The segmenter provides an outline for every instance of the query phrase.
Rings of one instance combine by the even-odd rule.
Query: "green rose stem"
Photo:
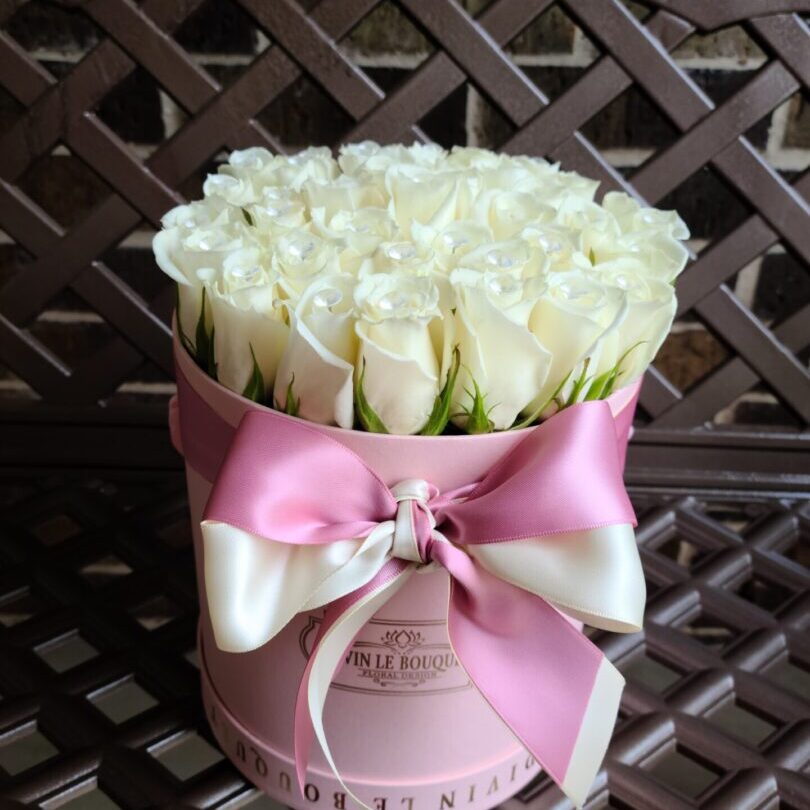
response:
[[[385,425],[368,402],[365,396],[363,388],[363,382],[365,374],[365,360],[363,358],[361,372],[355,385],[355,405],[357,416],[364,429],[370,432],[387,434],[389,432]]]
[[[527,417],[511,426],[510,430],[519,430],[530,426],[536,422],[540,417],[557,399],[560,393],[573,372],[569,372],[562,380],[546,402]]]
[[[257,362],[252,344],[249,344],[253,365],[251,375],[241,395],[259,404],[263,404],[265,396],[265,385],[263,376]]]
[[[433,436],[441,434],[449,422],[451,402],[460,367],[460,349],[456,346],[453,350],[451,365],[448,372],[444,387],[436,398],[430,417],[420,432],[420,435]]]
[[[300,398],[296,398],[293,389],[295,379],[295,375],[293,374],[287,387],[285,404],[283,410],[287,415],[298,416],[300,407]]]
[[[625,351],[615,365],[594,379],[589,388],[584,399],[590,401],[607,398],[613,392],[616,383],[622,373],[621,367],[626,359],[634,349],[643,344],[646,341],[640,341],[629,348]]]
[[[182,326],[181,311],[180,284],[175,282],[175,297],[176,323],[181,344],[190,355],[196,357],[196,349],[191,341],[184,331]]]
[[[464,390],[472,400],[472,407],[464,412],[468,417],[465,427],[467,434],[478,434],[489,433],[493,431],[493,424],[488,415],[489,411],[485,408],[485,397],[481,392],[477,383],[474,378],[471,378],[474,389],[474,393],[467,389]]]

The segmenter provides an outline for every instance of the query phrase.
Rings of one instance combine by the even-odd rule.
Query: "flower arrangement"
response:
[[[178,284],[177,321],[182,343],[204,370],[226,387],[254,401],[315,422],[384,433],[436,435],[450,430],[483,433],[530,425],[577,401],[600,399],[641,377],[670,328],[676,306],[673,282],[687,262],[687,228],[677,214],[641,206],[625,193],[609,192],[598,205],[594,200],[598,183],[537,158],[508,156],[472,148],[443,149],[435,145],[383,146],[366,142],[344,146],[335,160],[327,149],[312,148],[292,156],[277,156],[260,147],[237,151],[204,182],[204,199],[169,210],[153,243],[157,263]]]

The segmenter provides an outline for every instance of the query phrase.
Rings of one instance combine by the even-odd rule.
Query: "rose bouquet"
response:
[[[600,399],[636,380],[654,357],[671,324],[676,304],[672,283],[687,261],[686,227],[677,214],[643,207],[623,193],[607,193],[601,205],[593,201],[597,183],[535,158],[505,156],[478,149],[458,148],[449,153],[436,146],[382,147],[369,142],[343,147],[336,161],[326,149],[310,149],[292,157],[274,156],[261,147],[237,152],[204,183],[205,199],[170,210],[153,244],[159,266],[178,283],[178,325],[182,341],[201,367],[226,387],[249,398],[315,422],[387,433],[437,435],[452,426],[470,434],[527,425],[574,401]]]
[[[624,682],[620,674],[581,633],[582,624],[627,633],[640,629],[646,590],[633,532],[635,519],[622,483],[622,465],[641,377],[671,326],[676,304],[672,283],[687,261],[687,229],[676,213],[646,208],[622,193],[593,202],[597,183],[536,158],[500,156],[484,150],[362,144],[343,147],[337,159],[321,148],[282,158],[259,147],[237,152],[204,183],[205,199],[169,211],[153,243],[158,265],[178,283],[175,336],[178,394],[170,412],[173,440],[185,457],[201,596],[200,647],[204,698],[216,736],[238,767],[267,792],[296,809],[318,805],[344,810],[352,800],[377,808],[490,808],[514,793],[542,767],[578,805],[584,802],[609,740]]]

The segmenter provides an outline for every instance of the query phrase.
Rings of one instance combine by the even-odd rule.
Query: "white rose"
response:
[[[603,197],[602,204],[603,208],[615,217],[622,231],[626,233],[649,230],[660,230],[677,240],[684,240],[689,238],[690,234],[688,228],[676,211],[666,211],[642,206],[630,196],[622,192],[609,192]]]
[[[534,305],[529,321],[529,329],[551,356],[549,375],[526,411],[533,412],[545,406],[566,377],[571,382],[582,361],[592,353],[599,339],[610,327],[621,311],[624,297],[616,287],[606,285],[595,276],[579,270],[549,274],[547,289]]]
[[[250,396],[258,401],[265,401],[272,392],[279,362],[285,347],[289,330],[280,308],[276,306],[274,284],[244,288],[225,295],[214,286],[209,287],[213,326],[213,339],[217,378],[222,385],[238,393]],[[254,378],[257,369],[261,376],[260,391],[251,391],[248,386]]]
[[[193,344],[197,324],[200,317],[203,301],[203,283],[190,267],[184,267],[181,236],[178,228],[169,228],[158,232],[153,239],[152,246],[156,261],[161,270],[177,283],[178,305],[176,314],[180,334],[186,337]]]
[[[550,222],[555,216],[554,209],[542,203],[537,194],[517,191],[506,191],[495,189],[489,189],[478,196],[473,205],[473,220],[489,228],[497,240],[507,240],[517,236],[528,223]]]
[[[337,272],[337,247],[307,230],[297,229],[284,234],[273,246],[272,266],[279,275],[279,284],[286,296],[293,300],[297,300],[311,282],[321,274]]]
[[[220,197],[205,199],[177,206],[169,210],[161,219],[162,228],[180,227],[186,235],[196,228],[213,225],[218,223],[223,224],[229,222],[231,217],[231,209],[227,202]]]
[[[501,430],[509,428],[519,415],[536,397],[547,377],[551,362],[551,355],[528,329],[528,317],[542,281],[536,277],[525,283],[515,275],[494,270],[482,273],[460,267],[450,277],[456,291],[455,333],[461,356],[461,369],[454,393],[455,422],[469,431]]]
[[[557,208],[554,219],[556,225],[561,226],[571,232],[597,232],[615,240],[621,235],[621,231],[614,216],[592,201],[572,195],[568,195],[561,200]]]
[[[252,204],[259,198],[251,180],[222,172],[217,174],[209,174],[203,185],[203,191],[206,198],[219,197],[231,205],[236,206],[244,206]]]
[[[354,362],[357,356],[358,340],[354,329],[353,302],[354,277],[346,275],[322,276],[308,288],[296,307],[289,307],[290,337],[276,377],[274,397],[279,407],[284,408],[290,399],[294,412],[302,418],[324,424],[336,424],[344,428],[351,428],[354,422],[353,399]]]
[[[383,242],[392,240],[397,233],[396,225],[391,218],[387,208],[359,208],[353,211],[338,211],[329,219],[324,209],[318,208],[311,211],[313,230],[321,236],[343,247],[339,260],[341,270],[352,273],[357,272],[363,259],[372,255]]]
[[[434,255],[431,249],[415,242],[408,240],[382,242],[362,268],[362,276],[372,273],[407,272],[417,275],[425,275],[434,266]]]
[[[599,186],[599,181],[588,178],[581,175],[576,172],[568,171],[561,171],[556,174],[556,179],[563,191],[563,195],[571,195],[587,201],[593,201]]]
[[[395,165],[386,172],[386,187],[390,196],[389,209],[393,218],[406,238],[410,238],[412,222],[417,222],[441,229],[457,219],[465,217],[469,211],[474,194],[475,178],[467,173],[455,171],[433,171],[418,167]]]
[[[325,183],[317,183],[310,180],[303,184],[304,197],[310,209],[324,209],[326,219],[332,218],[339,212],[355,211],[360,208],[384,208],[388,202],[388,195],[383,185],[370,179],[343,175],[333,181]]]
[[[235,250],[227,255],[222,262],[222,271],[218,281],[218,288],[226,295],[248,287],[269,285],[275,280],[271,278],[268,255],[256,245]]]
[[[517,277],[525,279],[544,273],[548,265],[547,259],[541,250],[536,249],[525,241],[520,239],[512,239],[482,244],[465,254],[458,266],[485,272],[487,271],[508,272]]]
[[[236,176],[245,176],[251,178],[265,167],[272,165],[276,158],[270,151],[263,147],[250,147],[243,150],[235,150],[230,153],[228,160],[228,171]]]
[[[358,313],[356,328],[360,343],[357,361],[358,387],[370,407],[390,434],[416,434],[427,422],[440,389],[440,363],[431,330],[431,322],[443,318],[439,309],[439,291],[428,277],[400,273],[367,275],[355,289],[354,298]]]
[[[492,231],[486,226],[469,220],[458,220],[441,229],[414,222],[411,229],[414,242],[423,249],[431,251],[436,264],[443,272],[449,272],[460,264],[469,252],[476,248],[493,241]]]
[[[482,189],[494,189],[502,191],[510,191],[530,193],[536,194],[544,204],[549,202],[545,189],[556,185],[559,168],[557,164],[550,164],[539,158],[502,156],[503,159],[493,166],[477,166]]]
[[[361,172],[384,172],[390,167],[396,165],[409,165],[435,168],[446,158],[446,151],[436,144],[423,144],[415,143],[409,147],[398,145],[382,146],[369,140],[362,143],[342,145],[337,162],[344,173],[352,175]]]
[[[639,261],[644,265],[649,276],[664,282],[673,282],[678,275],[682,272],[689,259],[689,251],[683,243],[663,232],[638,232],[624,235],[619,242],[619,247]]]
[[[521,233],[520,238],[528,245],[535,249],[544,259],[546,268],[550,271],[562,272],[572,269],[588,270],[592,264],[586,255],[580,250],[578,234],[570,229],[555,224],[533,224],[525,227]]]
[[[448,166],[461,169],[489,170],[498,169],[510,160],[507,156],[482,148],[454,146],[447,158],[446,162]]]
[[[305,182],[312,180],[319,182],[327,182],[338,175],[338,167],[328,148],[317,148],[313,147],[290,156],[274,156],[272,160],[263,162],[263,166],[252,174],[253,183],[257,190],[267,186],[286,188],[295,191],[300,191]]]
[[[263,189],[260,198],[253,204],[246,207],[246,211],[250,220],[249,224],[255,229],[257,239],[267,243],[277,238],[283,232],[304,226],[307,221],[306,207],[299,193],[279,187],[268,186]]]
[[[178,321],[181,335],[194,345],[198,323],[203,315],[203,285],[221,276],[224,260],[233,252],[244,247],[245,241],[240,234],[234,234],[233,229],[213,225],[202,228],[194,228],[194,221],[186,220],[186,224],[168,228],[157,233],[153,240],[153,250],[158,266],[178,284],[178,300],[179,304]],[[207,323],[210,313],[210,302],[208,300],[205,317]]]
[[[408,274],[430,279],[439,294],[439,309],[444,312],[452,306],[452,292],[447,273],[437,266],[435,253],[428,247],[418,242],[402,241],[400,242],[382,242],[374,253],[360,264],[358,275],[362,278],[370,274]]]
[[[598,348],[595,374],[600,375],[615,368],[621,362],[615,388],[626,386],[636,380],[653,360],[671,327],[677,306],[675,291],[671,284],[648,278],[629,269],[626,262],[618,262],[616,267],[603,272],[605,280],[613,284],[624,293],[627,302],[623,315],[601,339]]]

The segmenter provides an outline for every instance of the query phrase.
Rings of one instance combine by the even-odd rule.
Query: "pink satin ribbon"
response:
[[[623,408],[615,420],[606,401],[574,405],[533,429],[461,501],[438,495],[428,503],[438,531],[450,542],[436,542],[424,511],[411,502],[412,527],[422,561],[444,566],[451,580],[447,630],[457,658],[483,696],[555,781],[563,783],[604,656],[547,601],[489,573],[466,553],[463,547],[580,531],[616,524],[635,524],[635,516],[622,482],[622,465],[633,407]],[[214,484],[203,519],[223,522],[269,539],[290,544],[322,544],[366,535],[381,522],[396,519],[398,504],[388,487],[364,461],[341,443],[303,422],[269,411],[247,411],[236,431],[207,406],[178,368],[178,387],[183,419],[172,413],[173,431],[189,464]],[[310,669],[324,633],[349,607],[400,573],[407,563],[391,558],[370,583],[329,605],[305,674],[296,709],[296,756],[299,778],[303,778],[313,733],[305,696]]]

